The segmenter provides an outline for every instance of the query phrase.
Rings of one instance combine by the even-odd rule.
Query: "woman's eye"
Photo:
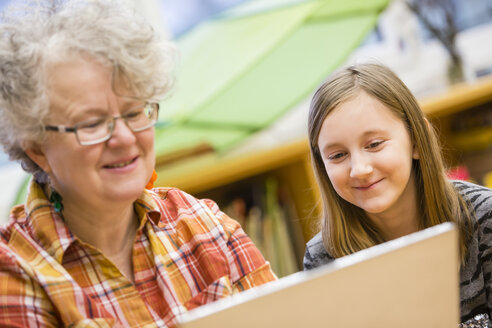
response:
[[[374,141],[376,142],[371,142],[367,147],[367,148],[372,149],[376,148],[382,144],[384,142],[382,141]]]
[[[137,110],[139,111],[133,111],[125,114],[125,118],[130,119],[132,119],[138,117],[141,113],[142,115],[142,110]]]
[[[143,109],[134,110],[127,113],[125,113],[124,118],[127,120],[132,121],[136,121],[140,119],[143,115],[144,109],[142,108]]]
[[[92,129],[96,129],[104,125],[106,120],[102,118],[98,119],[90,120],[80,123],[78,126],[78,129],[87,129],[85,130]]]

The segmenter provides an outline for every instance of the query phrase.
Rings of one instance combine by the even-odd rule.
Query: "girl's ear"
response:
[[[420,159],[420,155],[417,147],[416,146],[415,142],[413,145],[413,149],[412,158],[417,160]]]
[[[416,146],[415,140],[413,146],[413,151],[412,155],[413,159],[420,159],[420,154]],[[430,123],[427,118],[424,118],[427,128],[430,132],[431,128]]]

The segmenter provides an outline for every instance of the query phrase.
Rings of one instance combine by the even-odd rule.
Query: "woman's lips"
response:
[[[111,164],[106,165],[102,166],[107,169],[120,169],[131,165],[137,161],[138,156],[127,160],[123,160],[115,162]]]

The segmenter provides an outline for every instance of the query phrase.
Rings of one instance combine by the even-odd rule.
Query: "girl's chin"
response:
[[[366,213],[374,215],[376,215],[380,214],[384,212],[388,209],[388,206],[384,206],[380,204],[371,204],[373,205],[365,204],[367,205],[359,206],[359,207],[363,209]]]

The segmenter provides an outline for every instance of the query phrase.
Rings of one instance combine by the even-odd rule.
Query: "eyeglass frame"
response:
[[[160,107],[159,103],[155,102],[146,102],[143,107],[149,106],[149,105],[153,108],[156,113],[155,121],[149,125],[142,128],[134,129],[128,124],[126,115],[112,116],[107,116],[107,118],[112,118],[112,120],[108,121],[109,127],[110,129],[108,135],[102,138],[92,141],[84,143],[80,141],[79,136],[77,132],[78,126],[87,121],[80,122],[72,126],[58,125],[44,125],[45,131],[51,131],[63,133],[74,133],[79,144],[83,146],[89,146],[105,142],[111,138],[113,134],[117,119],[122,119],[127,127],[133,132],[140,132],[150,128],[156,124],[158,120],[158,116]]]

